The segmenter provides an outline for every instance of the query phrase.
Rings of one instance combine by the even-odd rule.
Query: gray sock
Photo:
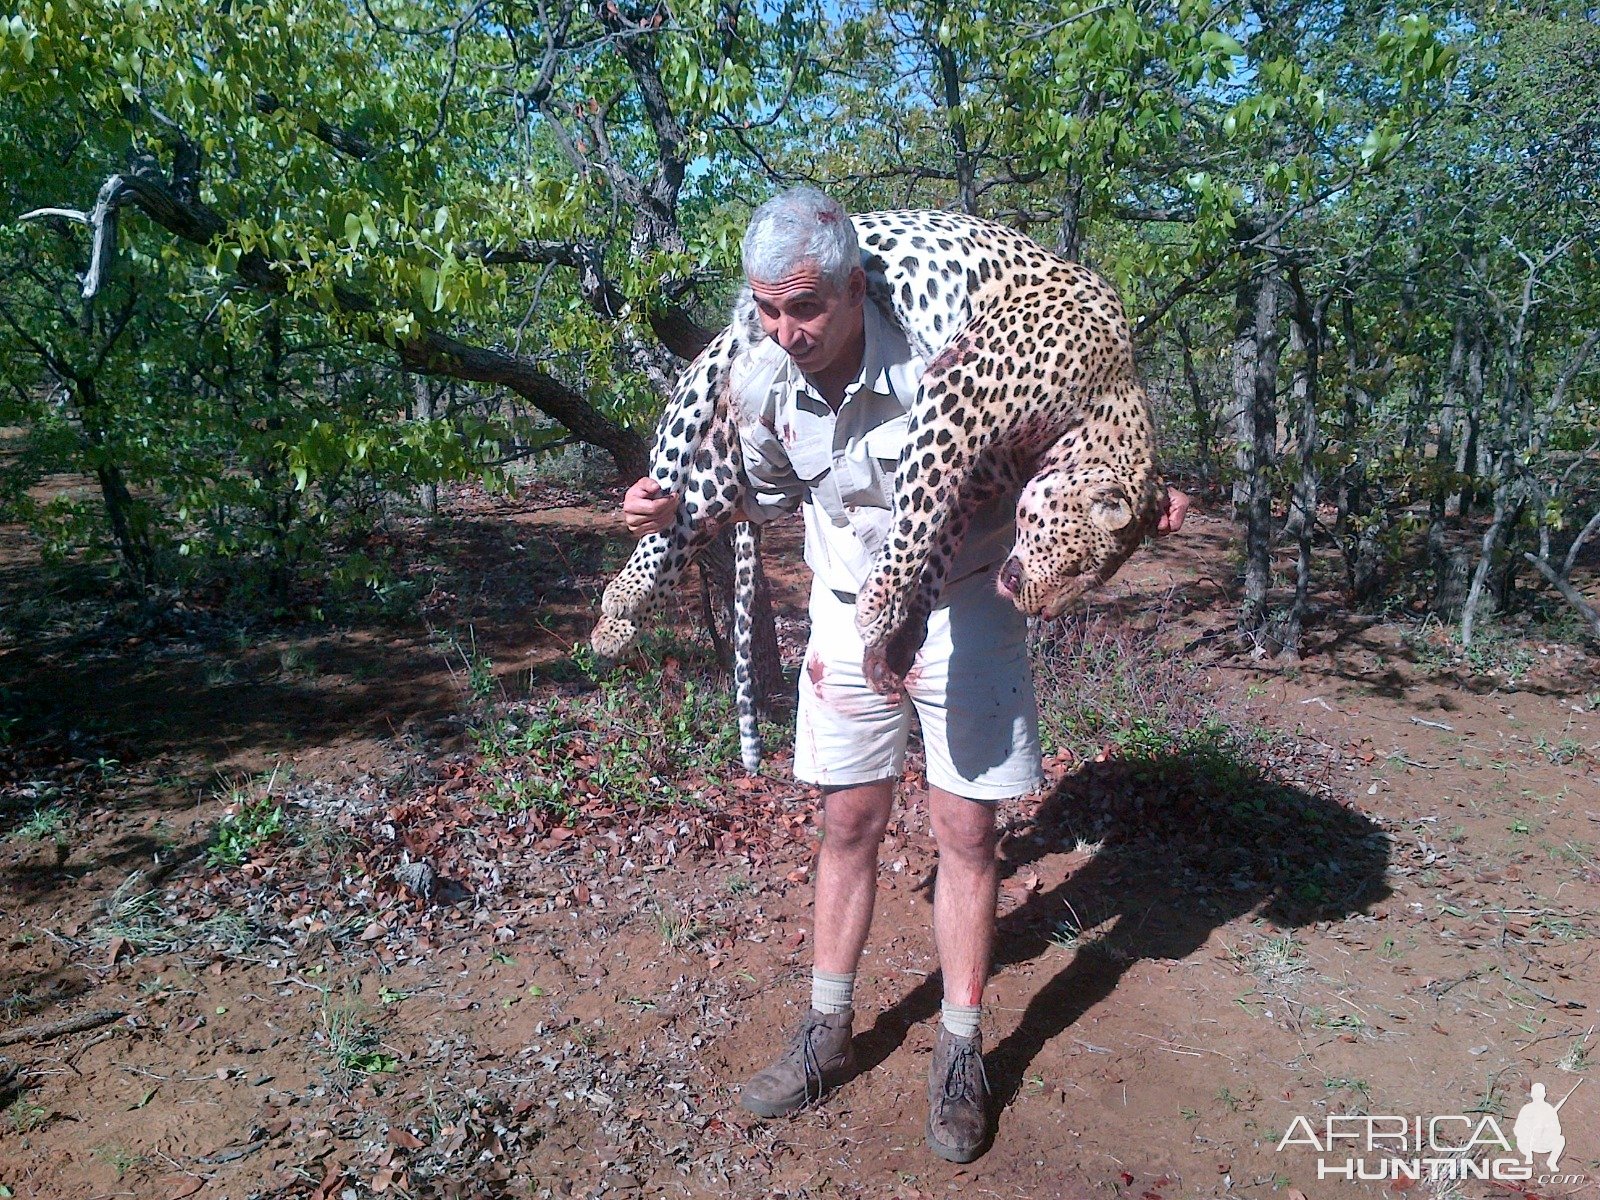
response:
[[[955,1036],[970,1038],[978,1032],[981,1018],[981,1005],[959,1005],[946,1001],[942,1001],[942,1026]]]
[[[811,1008],[825,1014],[836,1014],[853,1009],[853,995],[856,976],[855,972],[847,973],[835,973],[813,970]]]

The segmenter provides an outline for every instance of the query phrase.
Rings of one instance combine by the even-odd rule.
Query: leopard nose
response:
[[[1013,555],[1006,560],[999,573],[998,582],[1001,589],[1013,597],[1019,595],[1023,582],[1023,573],[1019,560]]]

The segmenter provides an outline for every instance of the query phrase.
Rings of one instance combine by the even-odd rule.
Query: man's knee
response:
[[[934,835],[941,856],[948,855],[980,865],[992,861],[996,854],[997,836],[994,806],[930,788],[930,808]]]
[[[831,790],[824,795],[823,843],[827,850],[848,853],[875,850],[883,837],[892,805],[892,782]]]

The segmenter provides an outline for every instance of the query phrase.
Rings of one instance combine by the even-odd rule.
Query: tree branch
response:
[[[513,264],[559,265],[577,271],[580,277],[580,290],[592,309],[601,316],[617,320],[624,315],[628,302],[626,296],[605,274],[602,253],[599,247],[580,244],[527,240],[511,246],[497,248],[475,247],[484,262],[492,265]],[[648,306],[646,317],[656,337],[676,356],[688,360],[697,356],[716,333],[697,323],[681,305],[663,301]]]
[[[506,386],[577,435],[611,453],[623,476],[636,477],[644,472],[647,456],[644,439],[599,413],[583,397],[527,359],[500,351],[471,345],[429,329],[400,346],[391,346],[380,329],[367,334],[368,342],[389,346],[409,371]],[[148,175],[113,175],[102,188],[95,212],[100,218],[96,240],[96,262],[90,274],[105,267],[101,229],[114,228],[110,215],[121,203],[133,203],[155,223],[185,241],[205,246],[226,231],[227,221],[205,205],[181,201],[163,181]],[[285,292],[292,265],[272,260],[254,249],[240,257],[236,270],[241,279],[256,289],[275,294]],[[371,314],[377,307],[372,298],[349,288],[334,286],[334,306],[347,312]]]
[[[1544,559],[1530,552],[1523,552],[1524,559],[1537,569],[1570,605],[1587,621],[1594,636],[1600,637],[1600,610],[1589,604],[1570,582]]]
[[[319,141],[355,159],[366,160],[374,155],[374,149],[370,142],[338,126],[333,125],[319,116],[312,132]],[[259,91],[254,98],[254,106],[257,112],[263,115],[271,115],[285,108],[281,101],[269,93]]]
[[[1561,572],[1562,578],[1569,578],[1576,564],[1577,557],[1583,546],[1600,528],[1600,510],[1598,508],[1573,541],[1566,554]],[[1595,447],[1591,446],[1589,453],[1593,452]]]

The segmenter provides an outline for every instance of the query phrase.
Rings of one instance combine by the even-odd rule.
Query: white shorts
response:
[[[811,635],[800,679],[794,774],[799,780],[827,787],[851,786],[898,778],[902,772],[913,707],[920,722],[930,784],[967,799],[993,801],[1027,794],[1043,784],[1036,703],[1026,645],[1026,620],[994,587],[990,572],[983,572],[950,586],[929,620],[928,636],[905,679],[905,696],[896,704],[870,689],[862,673],[863,646],[855,626],[855,604],[814,582],[810,599]]]

